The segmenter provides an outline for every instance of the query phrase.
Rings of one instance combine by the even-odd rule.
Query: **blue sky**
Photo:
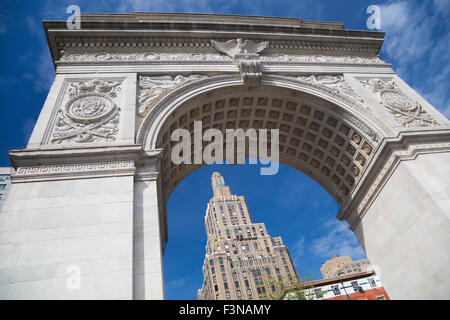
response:
[[[0,2],[0,121],[0,166],[9,166],[8,150],[23,148],[26,144],[45,99],[54,76],[54,70],[40,20],[67,19],[66,8],[73,3],[79,5],[82,12],[105,12],[128,13],[136,11],[218,13],[295,17],[310,20],[337,21],[345,23],[346,28],[366,30],[367,7],[375,3],[381,7],[381,27],[387,34],[381,54],[382,59],[393,64],[395,71],[410,85],[446,116],[450,118],[450,92],[449,88],[450,58],[450,0],[411,1],[407,0],[384,1],[364,0],[329,1],[309,0],[250,0],[244,1],[224,0],[132,0],[128,1],[108,0],[89,1],[85,0],[32,1],[4,0]],[[246,195],[254,221],[265,222],[270,233],[275,236],[281,235],[289,247],[297,267],[302,274],[314,273],[318,278],[320,264],[331,255],[351,254],[356,258],[363,257],[362,252],[353,236],[344,225],[335,219],[338,208],[332,198],[316,183],[301,173],[282,165],[279,174],[272,176],[260,176],[258,166],[237,166],[209,166],[198,170],[184,180],[174,192],[168,202],[169,242],[166,249],[165,264],[166,294],[169,299],[194,299],[196,290],[202,283],[201,267],[204,255],[205,235],[203,220],[206,203],[212,195],[210,184],[210,176],[213,171],[220,171],[235,194]],[[177,204],[180,199],[189,199],[188,203],[182,207]],[[275,222],[275,215],[280,221]]]

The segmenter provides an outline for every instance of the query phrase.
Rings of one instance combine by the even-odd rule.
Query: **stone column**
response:
[[[134,199],[133,236],[133,299],[164,299],[163,258],[164,250],[164,246],[167,239],[166,218],[164,210],[165,206],[162,197],[160,176],[153,164],[148,164],[138,168],[135,182]]]

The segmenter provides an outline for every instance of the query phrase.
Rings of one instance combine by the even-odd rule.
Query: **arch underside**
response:
[[[184,102],[166,117],[157,135],[156,148],[163,148],[162,169],[165,198],[167,200],[175,187],[188,175],[203,165],[184,164],[176,165],[171,161],[172,148],[178,141],[171,141],[171,133],[178,128],[185,128],[191,132],[192,151],[194,140],[194,121],[202,121],[203,130],[214,128],[221,130],[224,134],[226,129],[279,129],[279,141],[280,163],[290,166],[306,174],[324,187],[337,202],[341,206],[349,196],[366,169],[378,145],[378,139],[369,136],[359,126],[349,121],[353,116],[345,117],[346,110],[334,103],[311,94],[295,90],[267,85],[254,86],[236,85],[202,93]],[[204,147],[210,142],[202,142]]]

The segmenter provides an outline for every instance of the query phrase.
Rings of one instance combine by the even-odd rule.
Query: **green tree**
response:
[[[323,297],[323,293],[321,292],[314,293],[308,294],[312,287],[310,284],[313,279],[314,279],[314,275],[312,274],[308,276],[301,276],[298,274],[294,277],[282,276],[281,279],[276,279],[267,273],[263,272],[263,280],[266,292],[262,299],[271,300],[279,300],[283,299],[290,300],[311,300],[318,295],[318,298]]]

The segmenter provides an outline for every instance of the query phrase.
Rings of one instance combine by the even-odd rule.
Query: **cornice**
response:
[[[252,17],[225,15],[166,14],[158,15],[136,13],[131,15],[89,14],[81,14],[81,30],[68,30],[65,21],[44,21],[43,24],[53,59],[56,62],[68,48],[115,48],[126,47],[163,48],[209,48],[211,39],[223,41],[239,37],[256,41],[270,41],[269,49],[289,52],[302,50],[306,52],[317,51],[323,52],[328,51],[359,54],[366,54],[377,55],[383,42],[384,32],[349,30],[344,29],[342,24],[336,23],[304,21],[300,19],[284,18]]]
[[[139,145],[114,145],[110,146],[102,145],[95,145],[80,147],[76,145],[53,148],[46,147],[31,149],[11,150],[9,153],[11,164],[17,170],[11,179],[16,183],[23,182],[48,181],[66,179],[72,179],[132,175],[136,175],[137,180],[151,179],[155,180],[158,176],[160,158],[162,153],[161,150],[154,150],[147,152]]]

